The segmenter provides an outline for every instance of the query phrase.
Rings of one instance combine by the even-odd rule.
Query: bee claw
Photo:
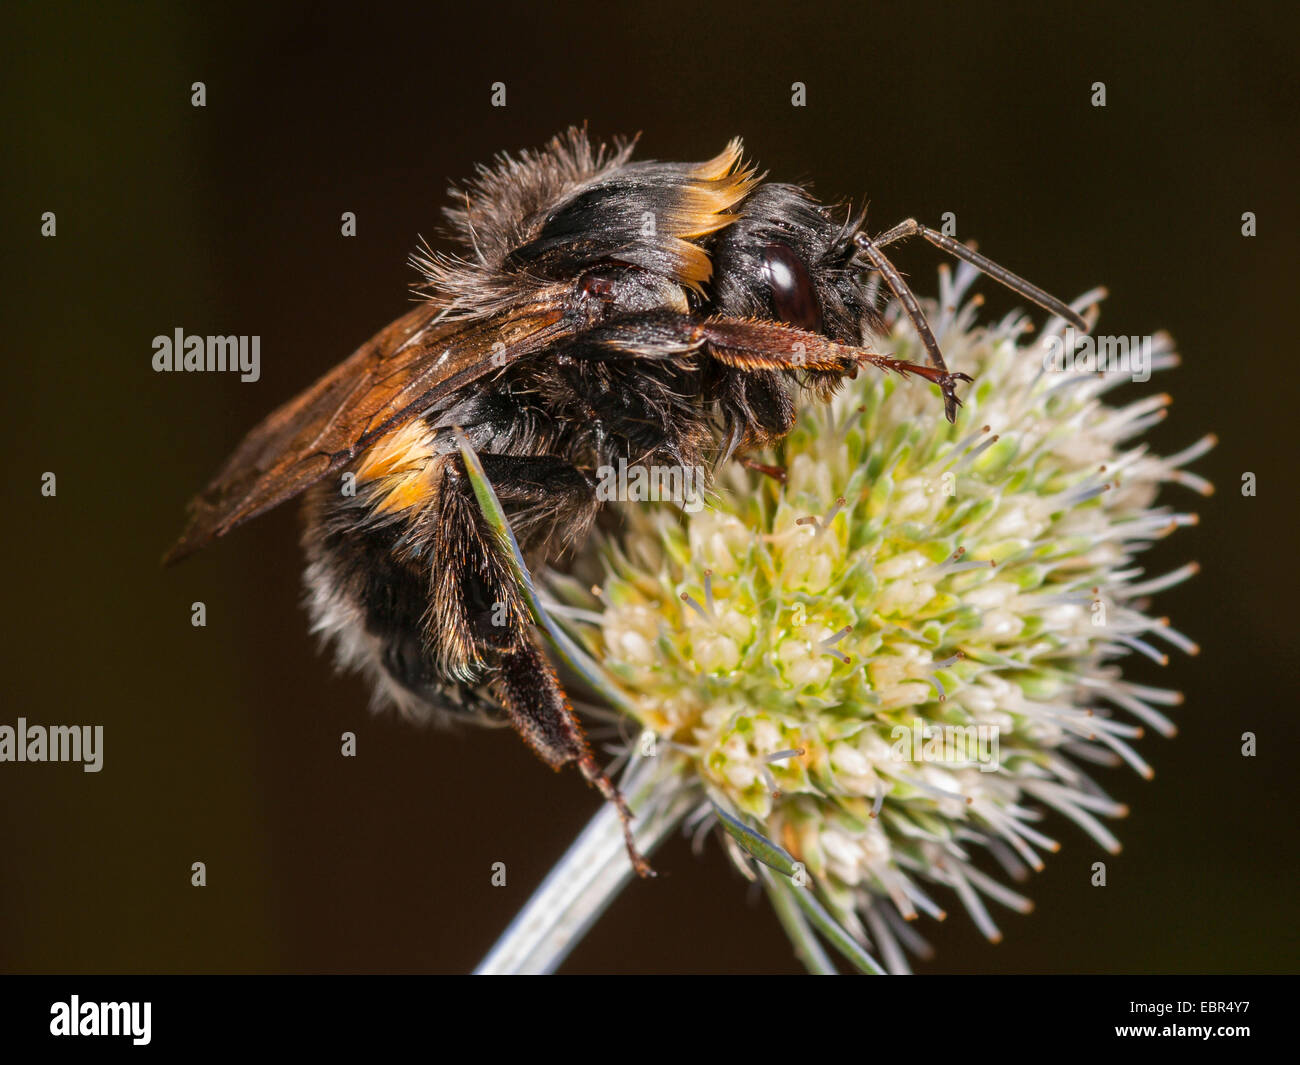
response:
[[[956,395],[955,388],[956,382],[969,382],[974,379],[969,375],[964,373],[944,373],[937,381],[944,397],[946,418],[951,423],[955,423],[957,409],[964,404]]]
[[[593,757],[588,753],[578,760],[578,766],[583,775],[615,808],[621,821],[626,848],[629,859],[637,876],[643,879],[655,878],[657,874],[643,855],[639,851],[632,828],[633,815],[623,795],[602,770],[597,766]]]

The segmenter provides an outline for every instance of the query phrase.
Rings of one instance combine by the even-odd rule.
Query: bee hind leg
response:
[[[451,622],[483,660],[492,664],[487,683],[492,696],[505,711],[513,727],[540,758],[555,770],[574,763],[582,775],[618,810],[629,856],[639,877],[654,875],[637,848],[631,829],[632,815],[621,793],[596,762],[574,712],[552,666],[537,647],[523,597],[475,499],[459,455],[449,462],[442,498],[444,539],[457,563],[445,572],[440,594],[435,598],[443,626]],[[594,487],[577,469],[551,456],[513,457],[485,453],[479,457],[521,543],[566,540],[575,528],[586,529],[594,512]]]
[[[631,828],[632,814],[619,790],[596,763],[567,698],[552,668],[531,640],[525,640],[519,648],[502,656],[498,674],[493,683],[493,692],[506,710],[515,729],[543,761],[556,770],[574,762],[587,781],[618,810],[629,857],[639,877],[653,876],[651,868],[639,851]]]

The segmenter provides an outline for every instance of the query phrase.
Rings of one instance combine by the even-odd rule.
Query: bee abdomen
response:
[[[403,520],[377,524],[366,507],[319,486],[309,492],[304,509],[305,525],[302,542],[308,560],[305,573],[306,603],[314,633],[332,647],[338,669],[363,674],[373,685],[375,708],[394,707],[406,718],[419,722],[486,713],[491,706],[491,696],[479,691],[486,664],[471,657],[448,665],[428,642],[425,626],[430,612],[432,558],[427,550],[400,546],[414,530]]]

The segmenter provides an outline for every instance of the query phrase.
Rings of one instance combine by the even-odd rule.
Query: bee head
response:
[[[715,236],[712,249],[713,275],[711,287],[714,307],[720,314],[777,321],[825,335],[843,343],[860,344],[864,332],[880,327],[880,319],[864,283],[862,267],[854,262],[858,251],[853,239],[859,220],[848,220],[843,210],[824,206],[800,187],[784,184],[764,184],[755,189],[736,210],[737,220]]]

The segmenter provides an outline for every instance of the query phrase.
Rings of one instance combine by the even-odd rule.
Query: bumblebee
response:
[[[459,251],[441,254],[425,246],[411,260],[422,275],[417,305],[251,431],[190,508],[187,528],[164,561],[176,561],[289,498],[304,494],[306,581],[313,628],[334,644],[340,665],[368,673],[379,696],[409,716],[503,714],[538,755],[555,769],[572,764],[620,810],[634,867],[650,871],[633,844],[626,804],[597,762],[532,628],[526,600],[472,490],[457,439],[466,439],[478,454],[530,566],[550,564],[581,545],[597,514],[597,472],[620,465],[711,469],[734,459],[781,477],[753,457],[791,431],[801,394],[823,400],[864,367],[916,376],[937,386],[953,421],[963,374],[949,372],[919,305],[882,249],[902,239],[919,235],[1085,331],[1087,325],[1069,307],[951,238],[911,220],[869,237],[863,214],[820,203],[800,186],[768,182],[743,160],[739,140],[701,164],[632,161],[632,142],[599,147],[574,128],[540,150],[501,156],[452,194],[446,217]],[[927,364],[905,363],[871,347],[884,324],[874,300],[873,272],[888,286],[924,342]]]

